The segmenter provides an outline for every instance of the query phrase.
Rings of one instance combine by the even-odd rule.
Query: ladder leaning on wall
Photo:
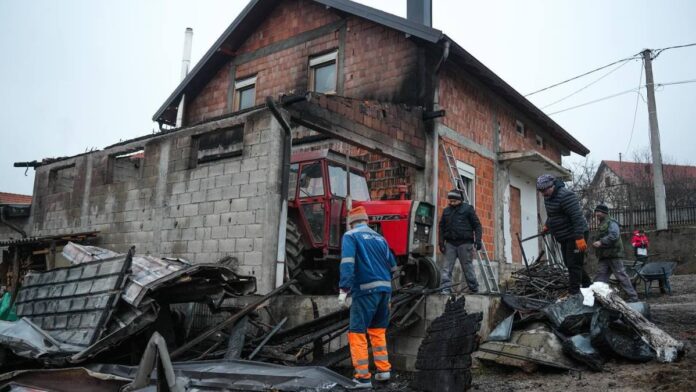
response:
[[[496,276],[491,266],[490,259],[484,243],[480,238],[482,246],[481,249],[476,251],[475,253],[488,293],[500,294],[500,290]],[[453,154],[451,146],[446,146],[441,138],[440,143],[448,168],[451,181],[455,188],[461,192],[466,202],[469,203],[469,196],[456,166],[456,160]]]

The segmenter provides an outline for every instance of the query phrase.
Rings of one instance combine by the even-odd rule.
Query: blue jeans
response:
[[[368,328],[387,328],[389,321],[389,306],[391,293],[387,292],[376,292],[368,294],[362,295],[353,298],[350,310],[350,324],[349,331],[357,333],[366,333]]]

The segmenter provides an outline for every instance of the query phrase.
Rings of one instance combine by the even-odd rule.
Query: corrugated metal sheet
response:
[[[18,317],[26,317],[33,323],[58,341],[79,346],[88,346],[98,339],[116,304],[121,292],[130,260],[128,257],[121,256],[114,259],[81,264],[65,268],[56,269],[46,272],[31,271],[25,275],[23,285],[17,294],[16,309]]]

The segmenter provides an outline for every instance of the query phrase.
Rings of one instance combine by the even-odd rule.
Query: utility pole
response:
[[[651,149],[653,170],[653,182],[655,202],[655,208],[656,226],[657,230],[666,230],[668,226],[666,207],[666,198],[663,174],[660,141],[654,90],[654,85],[651,58],[652,52],[649,48],[642,52],[646,74],[646,82],[650,132]]]

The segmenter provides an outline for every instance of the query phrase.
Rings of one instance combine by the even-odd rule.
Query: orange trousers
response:
[[[378,372],[389,372],[391,368],[388,358],[386,335],[386,328],[367,328],[367,334],[363,333],[349,332],[348,339],[351,353],[352,363],[355,370],[355,379],[370,379],[371,375],[369,368],[369,358],[367,336],[369,336],[375,366]]]

